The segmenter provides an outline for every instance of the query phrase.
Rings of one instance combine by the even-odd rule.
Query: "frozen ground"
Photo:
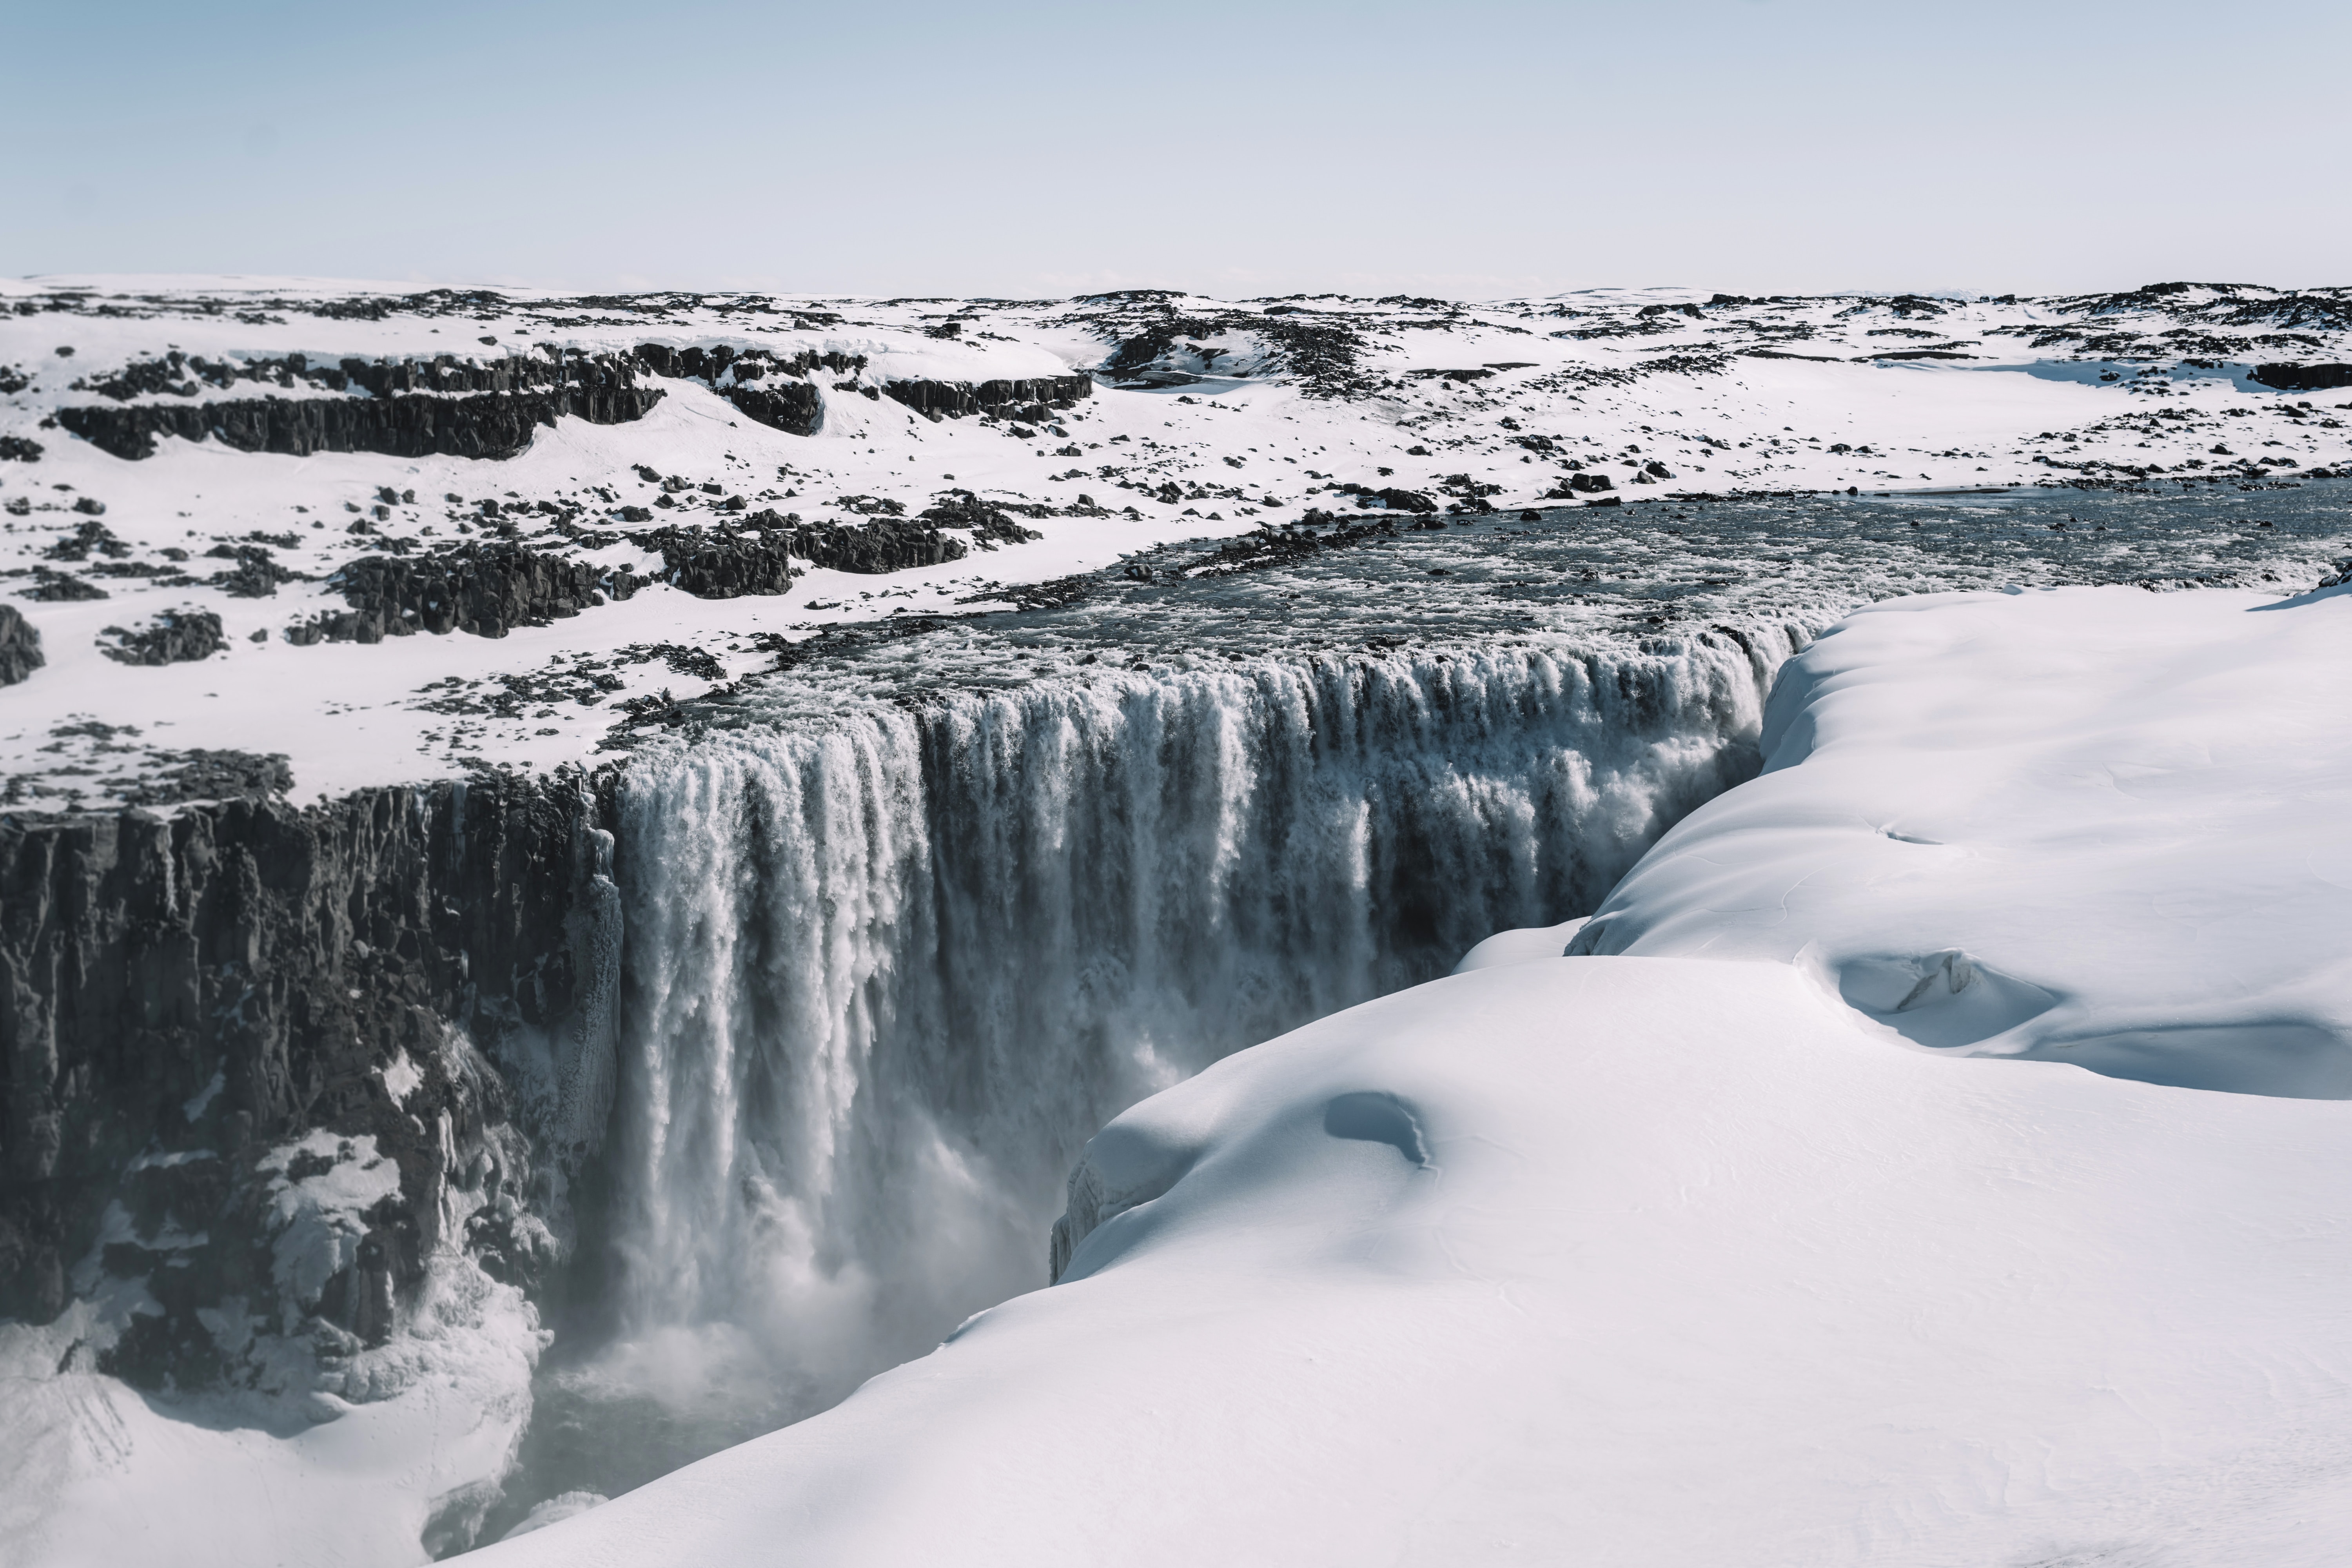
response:
[[[2347,1178],[2346,1049],[2347,731],[2326,698],[2352,672],[2352,595],[2145,595],[2115,588],[1906,600],[1855,616],[1793,665],[1772,721],[1772,772],[1696,813],[1623,879],[1591,924],[1498,939],[1455,976],[1345,1012],[1221,1063],[1124,1114],[1089,1145],[1055,1239],[1060,1283],[977,1316],[933,1354],[876,1379],[842,1406],[490,1552],[495,1563],[1344,1563],[2319,1564],[2336,1561],[2352,1525]]]
[[[50,279],[0,284],[0,563],[49,661],[0,710],[0,761],[18,805],[170,799],[172,772],[194,749],[288,755],[296,794],[597,758],[621,707],[702,695],[772,667],[777,646],[830,626],[1031,602],[1016,589],[1106,568],[1160,543],[1299,524],[1311,510],[1395,521],[1540,508],[1543,531],[1582,528],[1615,563],[1673,564],[1678,538],[1650,505],[1601,530],[1591,500],[1685,501],[1687,533],[1717,540],[1686,559],[1760,609],[1832,613],[1922,577],[1846,556],[1840,593],[1774,596],[1750,579],[1781,584],[1769,510],[1727,514],[1704,497],[2041,487],[2053,522],[2082,487],[2194,497],[2200,523],[2245,534],[2055,580],[2200,574],[2210,555],[2283,558],[2287,581],[2309,581],[2338,518],[2277,505],[2284,487],[2347,463],[2346,392],[2272,386],[2253,378],[2325,387],[2351,353],[2344,293],[2182,285],[2069,300],[1738,299],[1668,290],[1470,304],[1416,299],[1223,301],[1148,292],[1036,302],[435,291],[287,279]],[[259,400],[343,405],[371,398],[316,379],[339,361],[548,369],[643,350],[760,353],[799,372],[639,375],[660,397],[640,419],[601,425],[566,415],[507,459],[322,451],[300,457],[164,436],[137,461],[101,451],[56,421]],[[531,617],[494,640],[457,633],[295,646],[284,635],[345,607],[332,574],[362,556],[414,563],[484,541],[657,581],[625,601]],[[975,536],[962,558],[875,576],[810,569],[781,594],[713,600],[667,585],[646,522],[761,544],[783,526],[917,516],[961,490],[1042,537],[1021,544]],[[912,390],[1059,376],[1091,382],[1091,396],[931,418],[898,399]],[[191,663],[125,666],[100,649],[190,611],[220,616],[226,648]],[[811,436],[760,424],[728,399],[747,387],[795,389],[818,414]],[[1577,619],[1561,593],[1520,595],[1538,620]],[[2273,520],[2320,538],[2254,539]]]

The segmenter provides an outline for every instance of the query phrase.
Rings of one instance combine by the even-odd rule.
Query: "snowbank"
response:
[[[2071,592],[1920,599],[1857,616],[1800,666],[1775,713],[1776,772],[1703,810],[1652,853],[1568,944],[1635,955],[1556,959],[1525,938],[1494,946],[1472,971],[1345,1012],[1215,1066],[1112,1122],[1073,1179],[1061,1284],[976,1316],[934,1354],[876,1379],[843,1406],[492,1550],[499,1567],[791,1560],[807,1563],[1580,1563],[1662,1564],[2332,1562],[2352,1528],[2352,1438],[2346,1436],[2352,1108],[2323,1099],[2213,1093],[1970,1053],[2068,1056],[2129,1076],[2330,1093],[2329,940],[2343,931],[2345,730],[2321,709],[2352,648],[2352,604]],[[2263,1032],[2306,1028],[2299,1056]]]
[[[1939,595],[1889,602],[1856,615],[1785,668],[1767,712],[1767,775],[1685,818],[1625,878],[1574,942],[1580,952],[1780,959],[1802,964],[1875,1026],[1932,1048],[2066,1061],[2123,1078],[2245,1092],[2352,1098],[2352,968],[2342,938],[2352,927],[2352,735],[2341,702],[2352,677],[2352,600],[2339,588],[2285,601],[2231,592],[2155,597],[2125,590],[2068,589],[2021,595]]]

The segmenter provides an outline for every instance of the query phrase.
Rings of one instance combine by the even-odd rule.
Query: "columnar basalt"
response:
[[[901,378],[886,382],[880,390],[892,399],[932,419],[989,414],[1044,421],[1053,409],[1069,409],[1093,394],[1092,375],[1080,374],[1054,376],[987,380],[976,383]]]
[[[100,1364],[144,1387],[238,1382],[260,1376],[251,1334],[305,1335],[325,1361],[392,1338],[438,1259],[523,1283],[562,1250],[564,1163],[599,1138],[610,1092],[610,1013],[616,992],[619,935],[596,789],[577,777],[369,790],[313,809],[253,797],[156,814],[0,818],[0,1314],[44,1322],[109,1279],[141,1281],[153,1305],[120,1322]]]
[[[317,452],[373,452],[403,457],[442,455],[490,459],[509,458],[529,447],[534,430],[567,414],[597,424],[628,423],[643,417],[663,393],[635,385],[634,364],[623,356],[513,358],[487,366],[452,361],[343,361],[340,369],[287,373],[284,384],[318,390],[316,396],[202,399],[193,381],[159,389],[191,401],[61,407],[55,415],[60,426],[114,456],[134,460],[150,456],[158,435],[198,441],[210,437],[237,449],[303,456]],[[94,389],[121,397],[152,390],[142,382],[121,393],[110,384]]]

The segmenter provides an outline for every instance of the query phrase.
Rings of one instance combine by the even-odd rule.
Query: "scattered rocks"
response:
[[[1290,564],[1328,552],[1350,549],[1400,537],[1399,524],[1386,518],[1344,518],[1324,510],[1310,510],[1299,524],[1265,524],[1253,532],[1223,542],[1210,553],[1188,560],[1168,573],[1154,563],[1149,552],[1130,559],[1125,574],[1137,581],[1154,581],[1162,577],[1218,576]]]
[[[159,613],[151,624],[135,631],[110,626],[101,634],[100,649],[108,658],[128,665],[154,666],[201,660],[227,647],[219,615],[206,611],[174,610]]]
[[[1039,540],[1043,534],[1016,523],[1005,510],[984,501],[969,490],[951,490],[919,515],[935,527],[970,530],[975,540],[1015,543]]]
[[[284,753],[257,753],[235,750],[194,749],[182,752],[154,752],[145,760],[146,774],[123,795],[127,807],[173,806],[191,801],[263,800],[280,798],[290,793],[294,783],[289,760]]]
[[[131,547],[101,523],[89,521],[79,524],[72,533],[62,536],[43,552],[44,559],[66,562],[84,562],[93,552],[110,559],[120,559],[131,553]]]
[[[23,591],[23,596],[43,602],[67,602],[101,600],[110,597],[106,591],[71,574],[60,573],[45,566],[36,565],[30,569],[36,582],[33,586]]]
[[[232,560],[236,565],[215,574],[208,581],[233,597],[257,598],[274,596],[279,582],[308,580],[307,575],[278,564],[268,548],[253,544],[218,544],[205,552],[207,557]]]

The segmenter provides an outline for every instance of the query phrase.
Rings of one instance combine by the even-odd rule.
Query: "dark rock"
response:
[[[0,687],[20,683],[46,663],[37,629],[14,606],[0,604]]]
[[[986,503],[970,490],[952,490],[920,514],[920,520],[938,528],[969,529],[976,540],[1014,543],[1039,540],[1043,534],[1017,524],[1004,510]]]
[[[541,626],[610,599],[632,596],[640,580],[625,571],[608,573],[593,564],[503,541],[482,541],[415,557],[368,555],[348,563],[328,579],[352,607],[350,613],[334,613],[287,630],[288,640],[300,645],[329,641],[378,642],[385,637],[463,630],[483,637],[503,637],[513,626]]]
[[[857,526],[801,522],[764,509],[747,519],[748,524],[770,531],[769,547],[825,568],[863,574],[873,574],[964,559],[969,546],[929,522],[878,517]]]
[[[114,534],[104,524],[92,521],[79,525],[73,533],[62,536],[43,553],[44,559],[67,562],[85,562],[93,551],[107,558],[120,559],[131,553],[131,547]]]
[[[932,420],[987,413],[1011,417],[1030,405],[1041,405],[1066,409],[1092,395],[1093,379],[1089,374],[1039,378],[994,380],[978,383],[949,382],[917,379],[887,381],[881,393]],[[1041,406],[1027,416],[1040,424],[1048,416]]]
[[[142,1280],[162,1311],[139,1317],[100,1366],[145,1388],[190,1387],[221,1376],[225,1361],[201,1317],[235,1296],[269,1322],[287,1315],[379,1341],[437,1253],[462,1248],[502,1278],[528,1277],[546,1261],[499,1224],[441,1234],[452,1188],[533,1198],[512,1096],[491,1058],[524,1026],[568,1040],[610,1003],[597,959],[611,921],[601,919],[600,806],[578,781],[384,788],[302,811],[267,798],[230,798],[161,818],[142,811],[0,822],[0,1314],[45,1322],[62,1310],[72,1288],[67,1266],[89,1253],[110,1205],[128,1216],[132,1239],[104,1249],[103,1272]],[[370,1213],[370,1247],[314,1300],[281,1301],[270,1262],[268,1151],[318,1129],[348,1140],[367,1134],[397,1168],[398,1192]],[[396,1100],[383,1070],[405,1057],[415,1085]]]
[[[0,460],[37,461],[42,456],[45,449],[40,443],[27,438],[0,435]]]
[[[109,626],[101,636],[115,639],[111,644],[100,642],[101,651],[111,659],[126,664],[150,666],[200,660],[227,647],[219,616],[212,612],[182,610],[163,612],[147,626],[135,631]]]
[[[815,435],[823,425],[823,396],[813,384],[794,380],[776,386],[733,386],[725,393],[732,405],[757,423],[792,434],[805,436]]]
[[[789,524],[772,511],[763,510],[747,521],[778,531],[773,537],[754,536],[725,529],[697,531],[670,527],[632,536],[639,547],[660,551],[665,560],[660,580],[698,597],[716,599],[782,594],[793,581]]]
[[[236,399],[191,404],[60,408],[56,416],[64,427],[115,456],[134,460],[150,455],[159,434],[197,440],[212,436],[240,450],[306,455],[321,451],[368,451],[404,457],[446,455],[479,458],[508,458],[529,447],[535,428],[568,414],[600,425],[640,419],[663,394],[635,386],[632,364],[620,359],[511,360],[491,367],[436,363],[343,361],[342,383],[366,389],[370,396]],[[454,396],[478,385],[493,388]]]
[[[782,357],[761,350],[738,351],[727,345],[680,348],[646,342],[635,349],[634,361],[652,374],[671,378],[703,380],[726,397],[740,412],[755,422],[795,435],[814,435],[823,426],[823,395],[806,377],[819,368],[853,374],[866,368],[865,356],[811,351]]]
[[[42,602],[67,602],[101,600],[110,597],[106,591],[77,576],[37,565],[32,568],[36,585],[25,591],[25,596]]]
[[[1569,494],[1608,491],[1613,489],[1613,483],[1609,476],[1596,473],[1576,473],[1570,475],[1567,480],[1566,490]]]
[[[291,791],[294,783],[289,758],[282,753],[255,753],[234,750],[194,749],[184,752],[154,753],[159,771],[124,794],[128,806],[166,806],[192,801],[217,801],[242,798],[263,799],[284,796]]]
[[[2281,391],[2313,392],[2352,386],[2352,364],[2336,363],[2273,363],[2257,365],[2248,379]]]
[[[278,564],[268,549],[257,545],[216,546],[205,552],[206,556],[236,560],[235,567],[215,574],[209,581],[231,596],[252,598],[274,596],[278,583],[308,579],[306,575]]]

